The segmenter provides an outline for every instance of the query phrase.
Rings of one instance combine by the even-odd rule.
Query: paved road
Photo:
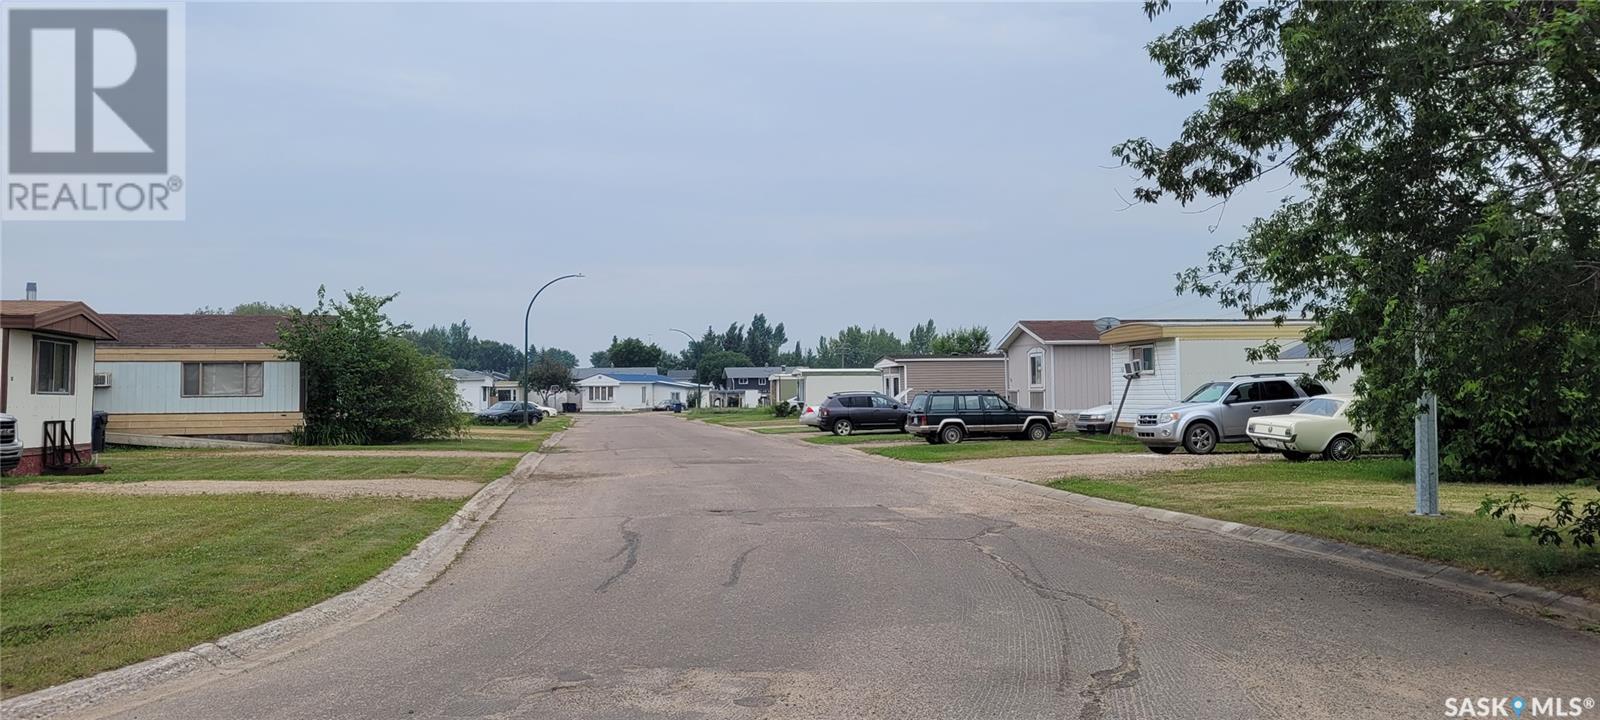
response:
[[[1501,610],[1426,585],[1170,525],[1081,511],[1005,487],[953,479],[886,461],[658,416],[586,417],[438,582],[382,618],[286,660],[129,711],[122,717],[221,718],[1257,718],[1442,717],[1447,695],[1600,695],[1600,638]]]

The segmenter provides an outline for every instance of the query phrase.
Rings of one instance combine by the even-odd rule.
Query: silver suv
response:
[[[1327,389],[1310,377],[1301,374],[1265,373],[1233,376],[1227,380],[1207,383],[1194,391],[1178,405],[1158,411],[1138,414],[1134,435],[1153,452],[1166,455],[1181,446],[1191,454],[1201,455],[1211,453],[1220,442],[1249,442],[1246,429],[1251,418],[1290,413],[1310,396],[1326,394]]]

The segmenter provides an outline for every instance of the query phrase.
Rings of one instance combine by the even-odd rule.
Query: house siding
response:
[[[1098,345],[1059,345],[1051,347],[1054,362],[1046,366],[1050,373],[1051,386],[1047,393],[1048,409],[1069,413],[1073,413],[1108,402],[1111,396],[1112,388],[1104,371],[1112,354],[1109,347]]]
[[[111,372],[111,387],[94,389],[94,408],[113,414],[151,414],[164,413],[187,414],[220,413],[296,413],[300,411],[300,370],[298,361],[263,362],[263,394],[259,397],[183,397],[182,392],[182,362],[94,362],[95,372]]]
[[[4,412],[17,417],[17,436],[27,450],[40,448],[43,442],[43,422],[51,420],[67,420],[76,444],[85,444],[92,433],[94,352],[96,344],[93,340],[66,337],[12,328],[5,331],[5,340],[8,344],[5,354],[4,381],[6,385]],[[33,390],[34,358],[33,344],[36,336],[64,342],[75,342],[73,393],[69,395],[35,394]]]
[[[1127,397],[1123,408],[1121,423],[1131,424],[1133,417],[1139,412],[1156,410],[1176,404],[1183,394],[1176,342],[1172,339],[1162,339],[1149,343],[1137,343],[1133,345],[1113,345],[1106,356],[1112,403],[1120,402],[1126,382],[1122,374],[1123,364],[1129,360],[1129,349],[1135,345],[1155,344],[1155,373],[1141,376],[1127,386]]]
[[[1029,395],[1030,389],[1037,390],[1043,388],[1050,379],[1050,361],[1047,352],[1043,362],[1042,384],[1038,386],[1030,386],[1029,358],[1033,351],[1038,350],[1044,351],[1046,346],[1024,333],[1005,351],[1005,390],[1016,392],[1017,397],[1025,402]]]
[[[1006,391],[1005,362],[1003,358],[998,357],[991,359],[935,360],[907,360],[901,361],[905,369],[905,376],[909,391],[918,392],[945,389],[984,389],[1002,393]]]

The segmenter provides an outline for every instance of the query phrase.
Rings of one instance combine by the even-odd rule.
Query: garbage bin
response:
[[[577,403],[565,402],[562,405],[562,413],[573,413],[578,411],[578,407]]]
[[[109,417],[109,413],[105,411],[94,411],[92,419],[92,450],[97,453],[105,451],[106,443],[106,431]]]

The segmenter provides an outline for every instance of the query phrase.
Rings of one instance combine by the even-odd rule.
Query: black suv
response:
[[[970,436],[1007,436],[1016,439],[1046,440],[1054,430],[1064,429],[1066,418],[1051,411],[1018,408],[994,392],[985,390],[939,390],[921,393],[912,402],[906,425],[906,432],[923,437],[931,444],[958,443]]]
[[[889,428],[900,429],[905,423],[907,411],[904,405],[881,393],[860,391],[838,393],[828,397],[818,411],[819,426],[821,430],[843,436],[851,435],[857,429]]]

